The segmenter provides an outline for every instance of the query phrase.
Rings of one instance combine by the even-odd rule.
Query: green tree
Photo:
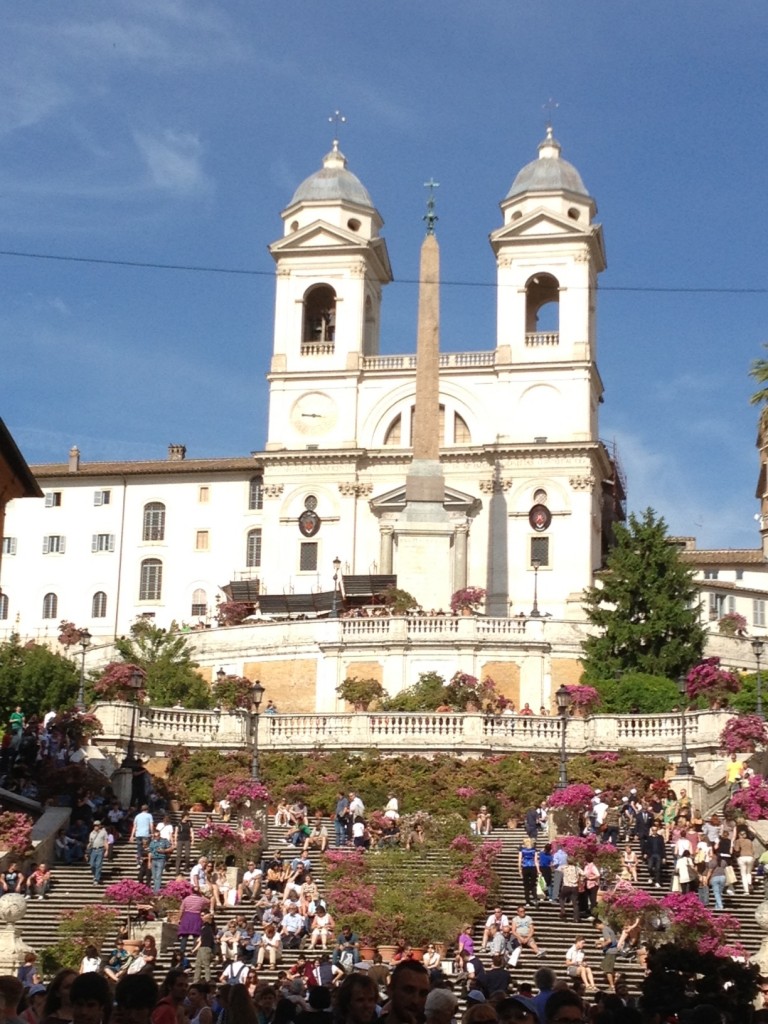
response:
[[[12,635],[8,641],[0,645],[0,704],[5,722],[11,709],[19,704],[28,718],[32,713],[43,714],[49,710],[59,710],[72,705],[77,697],[79,682],[79,671],[75,662],[41,645],[20,646],[18,635]]]
[[[768,359],[764,358],[760,358],[753,361],[749,369],[749,373],[755,383],[760,385],[759,389],[750,396],[750,404],[763,406],[760,416],[760,424],[761,430],[768,426]],[[763,347],[768,349],[768,343],[765,343]]]
[[[123,660],[142,669],[146,674],[146,690],[150,704],[169,707],[177,704],[196,709],[209,707],[211,699],[209,686],[198,673],[186,637],[182,634],[170,632],[145,620],[139,620],[131,629],[131,636],[118,638],[115,646]]]
[[[601,586],[594,586],[585,591],[585,607],[589,621],[598,631],[583,642],[585,676],[595,681],[614,679],[620,673],[638,672],[675,679],[701,658],[705,636],[699,617],[698,594],[689,568],[681,561],[678,551],[669,541],[665,522],[650,507],[640,516],[630,515],[628,524],[616,527],[616,545],[609,555]]]
[[[676,683],[672,679],[636,672],[631,672],[616,679],[595,681],[601,699],[599,709],[600,713],[625,714],[630,713],[656,714],[668,712],[680,704],[680,694]]]

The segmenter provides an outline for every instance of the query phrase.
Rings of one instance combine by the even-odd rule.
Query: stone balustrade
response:
[[[450,752],[469,755],[540,750],[555,754],[560,750],[562,723],[559,717],[453,713],[342,712],[336,713],[260,715],[259,749],[269,751],[309,751],[319,749],[363,750],[368,749],[405,753]],[[192,747],[243,748],[251,744],[251,718],[244,712],[199,711],[141,706],[137,716],[135,737],[138,749],[146,755],[161,756],[177,743]],[[597,716],[567,719],[566,745],[569,754],[606,753],[626,748],[678,759],[681,745],[681,714],[655,715]],[[730,714],[707,711],[686,714],[686,733],[690,756],[710,761],[718,756],[719,735]],[[104,728],[98,739],[99,746],[112,752],[124,750],[130,730],[131,704],[118,703],[98,704],[93,710]]]

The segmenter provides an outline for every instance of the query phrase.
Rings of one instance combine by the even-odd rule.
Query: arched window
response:
[[[526,335],[555,335],[553,343],[557,343],[557,334],[559,330],[559,283],[553,275],[546,273],[541,273],[531,276],[526,285]]]
[[[263,476],[259,475],[251,478],[249,485],[249,502],[248,506],[249,510],[261,510],[263,507]]]
[[[262,529],[253,529],[248,532],[247,536],[246,559],[246,566],[250,568],[256,568],[261,566]]]
[[[4,620],[8,619],[9,615],[9,599],[7,594],[3,593],[4,594],[0,594],[0,620]]]
[[[402,418],[399,413],[388,427],[385,435],[384,442],[384,446],[398,446],[401,444],[402,428]]]
[[[166,509],[164,504],[160,502],[150,502],[144,506],[143,521],[143,541],[164,541],[165,521]]]
[[[92,618],[105,618],[107,613],[107,596],[105,592],[101,591],[94,593],[92,600]]]
[[[199,618],[207,616],[207,595],[205,589],[199,588],[193,592],[192,598],[191,615]]]
[[[162,562],[158,559],[146,559],[141,563],[140,578],[140,586],[139,601],[156,601],[160,600],[162,591]]]
[[[302,339],[305,345],[316,344],[332,344],[335,339],[336,315],[336,294],[333,288],[324,284],[319,284],[309,289],[304,298],[304,321]]]
[[[47,593],[44,598],[43,603],[43,610],[42,615],[43,619],[53,619],[57,618],[58,610],[58,599],[56,593]]]

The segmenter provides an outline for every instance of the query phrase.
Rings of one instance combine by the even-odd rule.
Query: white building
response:
[[[276,307],[266,450],[236,459],[187,460],[183,445],[171,445],[167,462],[89,464],[75,448],[66,463],[32,467],[46,498],[9,504],[2,566],[0,624],[25,636],[55,633],[59,620],[68,619],[104,638],[125,632],[137,615],[150,615],[161,625],[210,619],[226,586],[247,580],[268,596],[332,591],[335,557],[345,578],[404,574],[397,519],[404,506],[415,396],[415,355],[380,355],[379,332],[384,287],[392,278],[381,216],[335,144],[320,169],[300,185],[283,213],[283,235],[270,248],[276,264]],[[623,489],[615,460],[599,439],[598,412],[603,389],[597,366],[596,285],[606,257],[595,202],[549,130],[536,158],[519,172],[501,204],[501,220],[490,237],[498,278],[497,333],[483,351],[441,354],[439,375],[440,439],[449,558],[425,568],[426,603],[447,608],[452,591],[465,584],[488,589],[487,614],[502,617],[530,612],[536,590],[540,613],[569,621],[582,619],[581,596],[603,559],[615,520],[622,517]]]

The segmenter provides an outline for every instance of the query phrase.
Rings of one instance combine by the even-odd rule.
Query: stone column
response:
[[[465,524],[461,524],[455,529],[454,541],[453,591],[467,587],[467,552],[468,526]]]
[[[394,530],[392,526],[383,524],[380,528],[380,571],[382,575],[391,575],[393,563],[393,546]]]

